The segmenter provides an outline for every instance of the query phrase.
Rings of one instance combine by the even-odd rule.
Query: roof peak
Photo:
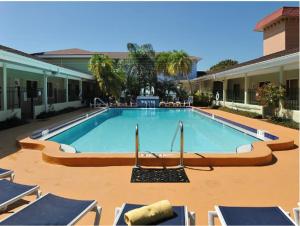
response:
[[[286,17],[299,17],[299,7],[285,6],[282,7],[269,14],[259,21],[256,25],[254,30],[257,31],[263,31],[265,27],[276,21],[281,18]]]
[[[82,55],[87,54],[91,54],[95,53],[91,51],[78,48],[69,48],[65,49],[56,50],[41,52],[34,53],[31,55],[58,55],[62,54],[67,55]]]

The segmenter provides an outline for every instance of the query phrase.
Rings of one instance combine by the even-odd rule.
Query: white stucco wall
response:
[[[220,101],[221,105],[225,106],[229,108],[237,110],[246,111],[255,113],[260,114],[262,114],[262,106],[258,105],[245,104],[232,102],[225,102],[225,105],[223,103],[223,101]]]

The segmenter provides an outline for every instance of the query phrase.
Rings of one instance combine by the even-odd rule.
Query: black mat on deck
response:
[[[152,168],[133,168],[132,170],[131,183],[189,183],[189,180],[185,172],[184,168],[173,168],[169,169],[165,168],[164,169]]]

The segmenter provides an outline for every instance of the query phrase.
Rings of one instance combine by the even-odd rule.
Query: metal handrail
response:
[[[183,123],[181,120],[179,124],[180,126],[180,164],[178,164],[182,167],[184,167],[183,157],[184,147],[184,132]]]
[[[184,131],[183,122],[181,121],[180,120],[177,127],[180,128],[180,161],[179,165],[180,167],[184,167],[183,157],[184,151]],[[135,167],[139,167],[140,166],[139,161],[139,148],[140,150],[139,143],[139,128],[137,123],[135,131]],[[175,138],[178,131],[178,129],[176,129]]]
[[[171,153],[173,150],[173,148],[176,137],[180,127],[180,123],[182,121],[179,121],[179,123],[178,123],[174,134],[172,139],[171,146]]]
[[[107,102],[106,104],[101,98],[97,97],[95,97],[94,100],[94,107],[98,106],[97,105],[97,101],[98,101],[102,104],[106,106],[107,106]]]
[[[182,167],[184,166],[183,161],[184,144],[184,128],[183,123],[184,122],[180,121],[179,122],[176,129],[175,133],[172,140],[171,147],[171,152],[173,151],[173,147],[174,145],[175,139],[179,130],[180,127],[180,164],[178,164]]]
[[[139,133],[138,124],[136,125],[135,134],[135,167],[139,167]]]

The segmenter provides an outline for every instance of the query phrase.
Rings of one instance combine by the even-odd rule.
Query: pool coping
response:
[[[294,148],[294,140],[290,138],[273,135],[267,131],[267,133],[273,136],[274,140],[271,139],[267,141],[258,141],[253,143],[253,148],[251,152],[242,153],[220,154],[184,153],[184,165],[189,166],[248,166],[269,165],[273,160],[272,151],[288,150]],[[44,140],[38,140],[29,137],[17,141],[23,149],[34,149],[42,151],[42,159],[49,163],[70,166],[133,166],[135,163],[135,158],[134,153],[127,153],[121,154],[117,153],[113,154],[105,153],[67,153],[60,150],[60,144],[52,141]],[[140,164],[144,166],[177,166],[179,163],[179,153],[174,153],[170,154],[166,154],[153,156],[151,155],[140,154]],[[217,117],[243,126],[247,129],[259,131],[259,129],[250,127],[234,121],[227,119],[216,114],[214,116],[205,110],[206,109],[193,108],[195,110],[200,111],[204,114],[208,113],[210,117]]]

